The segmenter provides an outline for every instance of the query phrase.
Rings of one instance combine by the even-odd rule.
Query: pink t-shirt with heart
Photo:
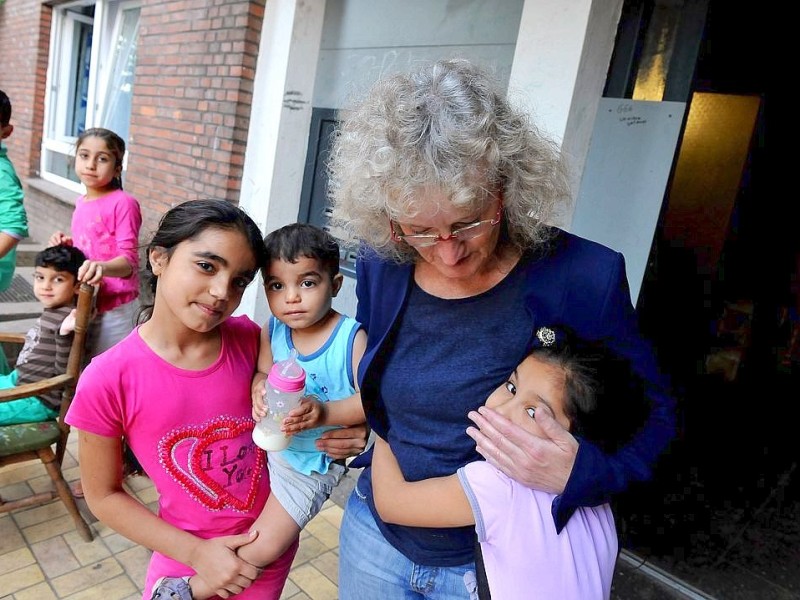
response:
[[[251,435],[254,423],[251,418],[250,385],[258,354],[259,328],[248,317],[231,317],[221,325],[222,347],[219,358],[209,367],[200,371],[190,371],[175,367],[154,353],[135,330],[119,344],[94,359],[82,374],[66,421],[74,427],[98,435],[112,437],[124,436],[159,493],[159,514],[166,522],[203,538],[245,533],[262,510],[270,491],[265,456],[254,444]],[[278,598],[296,548],[296,544],[267,570],[263,577],[236,598]],[[147,576],[145,597],[158,576],[191,574],[191,569],[155,552]]]

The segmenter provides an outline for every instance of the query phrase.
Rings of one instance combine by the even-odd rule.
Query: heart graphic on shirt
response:
[[[159,458],[166,471],[193,497],[209,509],[221,509],[227,507],[246,512],[252,509],[258,490],[258,485],[265,469],[265,453],[259,451],[247,436],[247,443],[242,444],[241,435],[252,431],[254,424],[252,420],[245,418],[219,417],[206,424],[175,430],[167,434],[159,443]],[[255,460],[249,457],[250,452],[255,454]]]

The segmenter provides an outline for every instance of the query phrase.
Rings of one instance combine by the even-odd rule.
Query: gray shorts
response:
[[[270,478],[271,492],[301,529],[319,512],[323,504],[329,497],[334,487],[338,484],[345,472],[345,467],[337,463],[330,463],[327,473],[321,474],[313,471],[311,475],[306,475],[295,470],[285,459],[280,456],[280,452],[268,452],[268,466]]]

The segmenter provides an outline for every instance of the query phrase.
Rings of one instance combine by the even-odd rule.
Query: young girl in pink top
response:
[[[93,360],[83,372],[66,421],[79,431],[79,458],[86,500],[93,514],[102,522],[129,539],[154,551],[146,577],[144,598],[149,600],[155,581],[166,575],[188,576],[195,574],[223,598],[278,600],[298,546],[297,540],[274,562],[262,570],[248,563],[248,544],[257,534],[248,534],[271,493],[265,455],[252,441],[250,386],[257,362],[260,328],[246,316],[232,317],[245,289],[264,262],[264,244],[258,226],[237,206],[222,200],[199,200],[182,203],[166,212],[148,248],[148,268],[154,301],[149,318],[118,344]],[[153,482],[159,495],[157,514],[130,495],[123,486],[122,451],[123,436]]]
[[[77,199],[71,223],[71,237],[58,230],[49,240],[49,245],[74,245],[82,250],[88,259],[79,272],[79,279],[90,284],[100,284],[97,299],[97,315],[93,322],[93,328],[89,351],[90,356],[96,356],[122,339],[132,330],[138,309],[139,281],[138,237],[142,220],[139,204],[135,198],[123,191],[121,179],[125,142],[114,132],[101,128],[91,128],[83,132],[76,141],[75,171],[86,189],[86,193]]]

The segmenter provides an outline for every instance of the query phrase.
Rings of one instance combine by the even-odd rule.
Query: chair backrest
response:
[[[73,519],[78,532],[84,540],[90,541],[94,538],[91,529],[81,514],[74,497],[63,475],[61,468],[71,427],[65,421],[84,362],[87,343],[87,331],[93,310],[93,287],[83,283],[79,290],[74,333],[66,372],[36,382],[22,384],[10,389],[0,390],[0,401],[4,402],[20,398],[36,396],[55,390],[61,390],[62,402],[57,420],[6,425],[0,427],[0,467],[26,461],[39,460],[44,466],[53,483],[53,488],[35,491],[31,494],[11,500],[0,498],[0,514],[41,504],[59,497]],[[24,336],[17,336],[13,339],[19,343],[24,340]],[[51,448],[56,445],[56,452]]]
[[[69,379],[63,386],[61,403],[58,420],[62,435],[56,446],[56,458],[59,464],[62,463],[70,430],[69,426],[64,419],[73,398],[78,379],[83,368],[86,351],[88,330],[94,308],[94,287],[86,283],[82,283],[79,290],[74,334],[70,351],[66,373]]]

